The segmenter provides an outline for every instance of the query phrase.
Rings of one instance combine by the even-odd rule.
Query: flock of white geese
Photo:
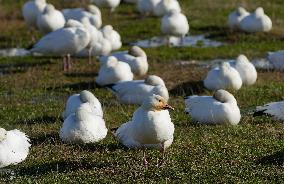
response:
[[[147,55],[141,48],[134,46],[127,51],[111,52],[120,48],[122,44],[120,34],[110,25],[102,26],[101,12],[97,6],[109,8],[112,13],[119,4],[120,0],[93,0],[96,5],[90,5],[86,8],[81,8],[57,10],[53,5],[47,4],[45,0],[30,0],[24,4],[22,10],[25,21],[30,28],[36,28],[45,34],[33,47],[30,51],[41,54],[63,56],[64,70],[69,70],[71,66],[70,56],[89,56],[91,62],[91,56],[99,56],[100,68],[96,81],[99,85],[109,88],[121,103],[128,104],[137,104],[141,106],[134,112],[132,119],[111,131],[118,141],[129,148],[138,148],[143,150],[143,164],[148,165],[145,153],[146,148],[155,148],[161,150],[164,158],[165,150],[173,143],[174,126],[168,110],[175,110],[168,104],[169,94],[163,79],[155,75],[150,75],[143,80],[133,80],[133,76],[142,76],[148,73],[148,67]],[[186,113],[190,115],[193,121],[203,124],[228,124],[237,125],[242,117],[235,97],[226,90],[239,90],[242,85],[253,85],[257,79],[257,72],[253,64],[244,55],[240,55],[234,60],[220,63],[209,71],[204,81],[204,86],[209,90],[215,91],[213,96],[190,96],[185,99]],[[77,143],[81,144],[97,142],[105,138],[108,132],[105,122],[101,102],[90,92],[85,90],[77,94],[70,96],[66,103],[65,109],[62,115],[64,122],[59,132],[61,140],[66,143]],[[171,35],[183,37],[188,33],[189,25],[186,16],[181,13],[181,9],[177,0],[125,0],[130,3],[136,3],[138,11],[145,16],[150,14],[161,17],[161,32],[167,36]],[[7,131],[1,127],[0,132],[0,168],[12,164],[16,164],[26,159],[31,145],[27,136],[18,130]],[[252,13],[247,12],[244,8],[239,7],[228,16],[228,24],[230,28],[250,32],[268,31],[273,27],[270,18],[264,14],[263,8],[258,8]],[[256,108],[255,115],[266,114],[280,120],[284,120],[283,110],[284,102],[273,102]],[[268,57],[270,62],[274,65],[276,69],[283,70],[284,50],[274,53],[270,53]]]

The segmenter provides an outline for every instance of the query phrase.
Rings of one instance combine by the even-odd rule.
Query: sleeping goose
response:
[[[245,85],[251,85],[255,83],[257,79],[257,72],[253,64],[248,60],[246,56],[241,54],[242,55],[239,55],[235,61],[231,62],[230,61],[230,65],[236,69],[239,73],[242,80],[242,84]]]
[[[224,124],[226,123],[234,125],[238,124],[240,120],[241,116],[239,108],[237,104],[237,102],[233,95],[228,92],[224,90],[218,90],[214,93],[213,97],[211,96],[189,96],[185,101],[186,107],[185,111],[190,115],[193,120],[199,123],[204,124]]]
[[[142,76],[146,74],[148,70],[148,66],[147,57],[146,53],[139,47],[137,46],[133,46],[128,50],[130,51],[124,51],[112,53],[111,56],[113,56],[117,58],[120,61],[128,63],[131,68],[131,70],[134,74],[138,76]],[[99,58],[100,62],[104,63],[108,58],[110,56],[104,56]]]
[[[239,90],[241,88],[242,84],[242,80],[239,73],[235,68],[231,67],[229,63],[228,62],[224,62],[220,64],[219,65],[219,66],[212,69],[208,72],[207,76],[204,80],[204,86],[208,89],[210,90],[227,89]]]
[[[178,1],[176,0],[161,0],[156,6],[153,11],[154,11],[154,15],[161,17],[170,12],[170,10],[176,10],[177,12],[181,12],[181,9]]]
[[[265,115],[272,116],[274,119],[279,120],[284,120],[284,101],[279,101],[281,102],[273,102],[266,104],[262,106],[258,106],[256,107],[256,111],[254,112],[254,116],[258,116]]]
[[[101,64],[99,72],[97,77],[96,78],[96,82],[97,84],[102,86],[110,84],[113,84],[117,82],[124,81],[132,81],[133,79],[133,74],[130,67],[127,63],[119,61],[114,57],[112,56],[108,58],[108,60],[103,64]]]
[[[12,165],[17,164],[25,160],[29,152],[29,149],[31,145],[30,142],[29,138],[22,132],[16,129],[8,131],[2,128],[0,128],[0,168],[5,167],[12,164]]]
[[[146,98],[153,95],[154,94],[162,96],[165,100],[166,101],[168,101],[169,97],[168,91],[163,80],[159,77],[154,75],[150,75],[144,80],[137,80],[121,82],[116,83],[112,85],[108,85],[108,86],[111,90],[117,97],[121,103],[132,104],[142,104],[145,98]]]
[[[242,19],[240,23],[240,27],[243,31],[251,33],[258,32],[267,32],[271,30],[272,28],[272,22],[270,18],[265,14],[263,9],[262,7],[258,7],[254,12],[247,16]]]
[[[43,12],[46,5],[46,0],[30,0],[25,3],[22,8],[22,13],[25,21],[29,27],[37,27],[37,18],[38,14]]]
[[[70,115],[65,119],[61,129],[60,130],[60,138],[64,141],[62,142],[71,143],[80,143],[78,144],[94,143],[104,139],[107,134],[107,128],[106,128],[104,119],[100,116],[94,115],[93,111],[93,107],[87,102],[88,103],[83,103],[79,105],[79,106],[74,113]]]
[[[133,116],[129,122],[123,124],[117,129],[113,129],[113,133],[118,140],[120,142],[124,145],[129,148],[143,148],[143,161],[146,166],[148,163],[146,159],[145,150],[147,148],[154,148],[162,150],[164,160],[165,149],[169,147],[173,143],[174,125],[171,120],[171,118],[168,109],[174,109],[170,106],[169,106],[164,98],[158,95],[152,95],[144,100],[143,104],[134,112]]]
[[[63,27],[64,27],[65,21],[65,19],[62,13],[54,8],[54,6],[50,4],[47,4],[43,12],[38,14],[37,19],[37,26],[42,33],[46,34],[50,32],[54,31]]]
[[[101,104],[97,98],[90,92],[88,90],[84,90],[77,94],[71,95],[68,99],[66,103],[65,110],[63,113],[63,118],[65,119],[71,114],[75,113],[76,109],[83,103],[87,103],[88,102],[93,109],[94,116],[95,115],[103,117],[103,113],[102,109]]]
[[[111,25],[108,25],[104,26],[101,30],[101,31],[104,37],[105,38],[110,41],[112,48],[112,50],[116,50],[120,49],[122,45],[121,38],[118,32],[114,30],[112,26]]]
[[[269,62],[270,62],[273,67],[273,69],[278,70],[284,70],[284,50],[280,50],[280,51],[273,52],[269,52],[267,58]]]
[[[232,30],[236,30],[240,29],[240,23],[242,19],[250,14],[251,13],[247,12],[245,8],[239,6],[236,10],[229,14],[228,19],[228,24],[230,29]]]

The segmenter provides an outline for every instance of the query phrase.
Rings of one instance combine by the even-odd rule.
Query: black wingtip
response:
[[[267,115],[265,112],[265,110],[258,110],[260,111],[256,111],[253,113],[253,117],[260,116]]]
[[[115,134],[118,128],[118,127],[114,128],[111,128],[110,130],[112,134]]]

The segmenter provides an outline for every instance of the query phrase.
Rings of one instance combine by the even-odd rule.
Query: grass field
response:
[[[258,80],[255,85],[248,87],[242,87],[238,92],[232,92],[235,96],[241,109],[242,117],[240,124],[236,126],[203,126],[195,124],[184,112],[184,96],[193,94],[204,95],[213,94],[202,87],[202,82],[208,70],[191,64],[182,65],[180,61],[199,60],[207,60],[219,58],[235,58],[239,54],[245,54],[251,59],[265,56],[266,52],[283,49],[284,37],[284,0],[254,0],[250,1],[224,0],[181,0],[182,10],[188,17],[190,25],[190,34],[200,34],[209,33],[212,38],[228,44],[217,48],[173,48],[163,47],[152,49],[145,49],[147,54],[150,67],[149,74],[156,74],[164,79],[169,90],[171,98],[169,103],[177,109],[170,114],[175,125],[174,143],[167,152],[167,162],[163,167],[155,167],[157,160],[160,156],[159,152],[154,150],[149,151],[151,165],[146,170],[141,163],[142,152],[138,150],[128,150],[121,146],[110,134],[101,142],[94,145],[67,145],[62,143],[59,138],[58,133],[62,123],[60,116],[69,95],[87,89],[93,92],[103,104],[104,114],[108,128],[116,127],[130,119],[137,106],[131,105],[121,105],[109,91],[99,87],[94,83],[99,67],[98,61],[91,65],[87,65],[87,59],[74,59],[75,66],[71,73],[62,73],[61,58],[41,57],[26,57],[0,58],[0,126],[6,129],[19,129],[27,133],[31,137],[32,148],[28,157],[23,163],[0,170],[0,183],[157,183],[267,183],[272,182],[279,183],[284,180],[284,122],[275,121],[268,117],[251,117],[250,112],[257,106],[268,102],[282,100],[284,96],[284,74],[276,71],[258,71]],[[123,49],[128,49],[127,44],[136,40],[159,35],[159,19],[152,17],[140,19],[133,5],[122,4],[111,17],[107,16],[107,11],[103,11],[103,23],[113,25],[120,33],[124,43]],[[33,44],[31,37],[24,23],[20,10],[23,0],[0,0],[0,48],[27,47]],[[273,30],[268,33],[249,34],[241,33],[231,33],[226,26],[227,14],[240,4],[244,6],[251,11],[260,5],[273,20]],[[76,7],[79,3],[68,3],[61,0],[47,1],[53,3],[57,8]],[[40,38],[40,34],[36,32],[35,37]]]

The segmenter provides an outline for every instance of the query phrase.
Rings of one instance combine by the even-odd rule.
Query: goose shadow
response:
[[[39,62],[37,61],[38,62],[26,63],[12,63],[4,64],[0,64],[0,70],[3,70],[13,68],[22,68],[20,67],[25,68],[39,66],[50,65],[48,64],[53,64],[50,59],[47,59],[47,60]]]
[[[60,143],[61,141],[59,136],[59,132],[55,132],[51,133],[44,133],[39,135],[35,137],[30,137],[31,144],[34,146],[35,146],[48,143],[51,144],[55,145],[56,143]]]
[[[201,93],[205,91],[204,84],[203,86],[203,81],[188,81],[190,82],[185,82],[177,85],[171,89],[170,88],[169,93],[175,96],[187,96]]]
[[[81,82],[70,84],[68,84],[60,86],[52,87],[48,87],[47,90],[51,90],[51,91],[55,90],[59,90],[70,89],[75,91],[82,90],[86,90],[98,88],[102,88],[102,86],[100,86],[94,81],[96,80],[92,80],[92,81],[85,82]]]
[[[93,143],[89,144],[80,145],[80,149],[81,149],[88,152],[103,152],[108,151],[113,152],[117,150],[129,151],[128,150],[130,149],[125,146],[119,143],[114,143],[104,144],[98,143],[92,144]]]
[[[257,164],[266,165],[274,165],[278,166],[283,165],[284,161],[284,150],[280,150],[282,151],[278,151],[270,155],[265,156],[261,158],[260,158],[257,160],[256,161]]]
[[[82,72],[83,73],[79,72],[77,73],[65,73],[64,75],[67,77],[94,77],[98,75],[98,73],[94,72],[88,72],[90,73]]]
[[[52,124],[59,120],[61,120],[61,118],[60,117],[56,117],[44,115],[45,116],[35,117],[37,118],[27,119],[21,120],[16,123],[21,124],[26,124],[30,125],[37,124]]]

